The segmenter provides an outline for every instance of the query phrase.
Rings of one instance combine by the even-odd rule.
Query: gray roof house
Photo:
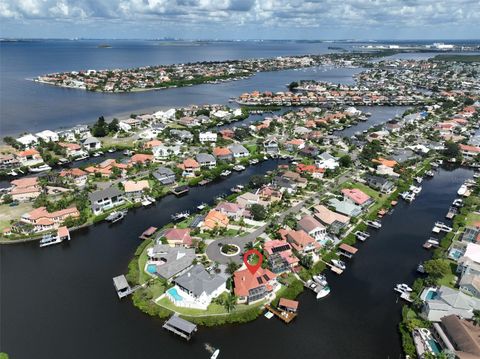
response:
[[[278,141],[274,138],[267,138],[263,143],[264,149],[267,154],[277,154],[279,151]]]
[[[101,147],[101,141],[94,137],[87,137],[82,143],[83,147],[84,147],[88,150],[100,149]]]
[[[202,265],[195,265],[185,273],[175,278],[174,283],[187,293],[196,298],[201,298],[202,296],[211,297],[220,291],[222,292],[226,290],[226,279],[216,274],[209,274]]]
[[[480,298],[480,275],[477,273],[465,273],[461,278],[459,285],[460,290],[477,298]]]
[[[105,211],[113,208],[124,203],[124,193],[119,189],[115,187],[110,187],[103,190],[99,190],[91,193],[88,195],[91,205],[92,210],[95,215],[99,215]]]
[[[185,141],[189,141],[193,140],[193,136],[194,137],[192,133],[186,130],[182,130],[174,129],[170,131],[170,133],[171,135],[176,137],[180,139]]]
[[[391,181],[383,177],[379,176],[371,175],[367,175],[366,180],[367,184],[372,188],[378,190],[383,193],[388,194],[392,192],[395,188],[395,184]]]
[[[422,316],[429,321],[438,322],[444,317],[453,314],[460,316],[467,319],[472,319],[474,310],[480,310],[480,299],[472,297],[462,292],[442,285],[439,289],[427,288],[422,292],[421,297],[424,301],[422,312]]]
[[[343,200],[341,201],[336,198],[332,198],[334,199],[329,200],[328,205],[334,208],[336,212],[346,215],[350,217],[355,217],[361,214],[362,208],[348,201]]]
[[[233,144],[228,147],[229,149],[232,153],[234,158],[240,158],[247,157],[249,156],[249,152],[243,145],[234,143],[236,144]]]
[[[202,167],[214,168],[216,165],[216,160],[214,156],[210,154],[206,153],[200,153],[196,155],[196,160],[200,165]]]
[[[176,276],[180,275],[185,272],[191,267],[193,262],[196,257],[194,249],[181,247],[170,247],[169,245],[157,244],[148,250],[148,254],[149,260],[155,261],[157,263],[156,270],[157,275],[169,281],[170,281]]]
[[[164,167],[160,167],[156,170],[152,174],[158,181],[164,185],[169,185],[174,183],[175,181],[175,174],[171,169]]]

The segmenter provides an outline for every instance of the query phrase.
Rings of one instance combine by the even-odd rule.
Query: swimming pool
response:
[[[147,272],[151,274],[155,274],[156,272],[156,267],[158,267],[154,264],[148,264],[147,267]]]
[[[435,340],[431,339],[429,339],[428,342],[430,345],[434,354],[439,354],[441,353],[441,349],[439,345]]]
[[[425,299],[427,300],[431,300],[436,298],[437,296],[437,292],[433,290],[429,290],[426,295]]]
[[[183,297],[179,295],[176,289],[174,287],[167,290],[167,293],[171,295],[175,301],[182,301],[183,299]]]
[[[449,256],[449,257],[455,260],[458,260],[464,254],[461,250],[454,248],[450,251]]]

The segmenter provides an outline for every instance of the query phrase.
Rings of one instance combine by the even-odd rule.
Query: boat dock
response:
[[[330,268],[332,272],[336,273],[337,275],[341,275],[343,272],[343,270],[337,267],[330,263],[326,262],[322,260],[322,262],[326,264],[326,266]]]
[[[176,314],[174,314],[164,323],[163,328],[187,340],[190,340],[193,334],[193,333],[197,331],[197,326],[190,322],[181,318]]]
[[[446,214],[446,218],[449,219],[453,219],[454,217],[458,212],[458,208],[454,206],[451,206],[449,209],[448,213]]]
[[[343,244],[340,244],[339,249],[340,250],[339,254],[344,256],[348,258],[352,258],[358,251],[358,249],[349,245],[345,243],[341,243]]]
[[[158,228],[156,227],[151,226],[142,233],[139,237],[140,239],[144,240],[148,239],[156,232]]]
[[[433,233],[439,233],[442,231],[447,233],[452,231],[452,228],[448,226],[441,222],[436,222],[432,230]]]
[[[179,186],[172,189],[171,190],[172,193],[178,196],[185,194],[189,192],[189,187],[185,185],[181,186]]]
[[[291,322],[297,315],[297,313],[285,310],[279,310],[274,308],[269,304],[265,304],[265,308],[277,317],[287,324]]]
[[[133,291],[129,284],[128,283],[125,276],[123,275],[119,275],[121,276],[114,277],[113,280],[114,286],[118,296],[120,300],[121,299],[131,294]]]
[[[410,293],[403,291],[397,288],[395,288],[394,291],[398,292],[400,294],[400,298],[410,303],[414,302],[410,295]]]

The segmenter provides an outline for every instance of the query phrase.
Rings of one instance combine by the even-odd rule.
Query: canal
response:
[[[367,242],[358,245],[359,251],[355,258],[347,263],[347,271],[340,277],[328,275],[332,290],[331,295],[318,302],[309,291],[300,296],[300,313],[296,321],[287,326],[275,319],[268,320],[263,317],[245,325],[201,328],[192,341],[187,343],[161,329],[162,321],[145,315],[132,306],[130,299],[119,302],[112,286],[112,277],[125,272],[129,261],[139,243],[138,236],[149,225],[161,226],[169,222],[171,213],[193,208],[202,202],[207,202],[237,184],[246,183],[253,174],[261,174],[276,167],[277,161],[266,161],[239,174],[235,174],[223,181],[202,187],[193,188],[186,197],[167,196],[150,209],[140,208],[130,212],[122,222],[112,225],[102,223],[74,233],[71,243],[39,250],[37,243],[1,246],[0,269],[1,312],[0,350],[10,353],[12,358],[132,358],[139,357],[162,358],[171,357],[194,358],[209,358],[203,346],[208,343],[221,349],[221,358],[244,358],[249,356],[287,358],[297,357],[312,358],[399,358],[401,351],[397,327],[400,317],[401,304],[393,291],[393,284],[403,282],[410,283],[414,280],[416,265],[431,255],[420,246],[430,234],[433,222],[443,218],[459,187],[473,173],[467,169],[440,170],[435,177],[424,182],[422,194],[411,205],[399,203],[393,214],[383,219],[383,228],[375,233]]]

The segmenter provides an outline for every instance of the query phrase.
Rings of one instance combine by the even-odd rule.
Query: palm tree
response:
[[[245,250],[247,251],[253,249],[254,249],[254,245],[252,241],[250,241],[246,243],[244,247]]]
[[[480,326],[480,310],[474,310],[473,313],[473,321],[475,325]]]
[[[230,261],[227,266],[226,272],[231,275],[239,268],[239,265],[232,261]]]
[[[232,311],[236,308],[237,300],[238,299],[237,296],[230,294],[226,298],[224,302],[224,306],[227,311],[228,312],[230,313]]]

